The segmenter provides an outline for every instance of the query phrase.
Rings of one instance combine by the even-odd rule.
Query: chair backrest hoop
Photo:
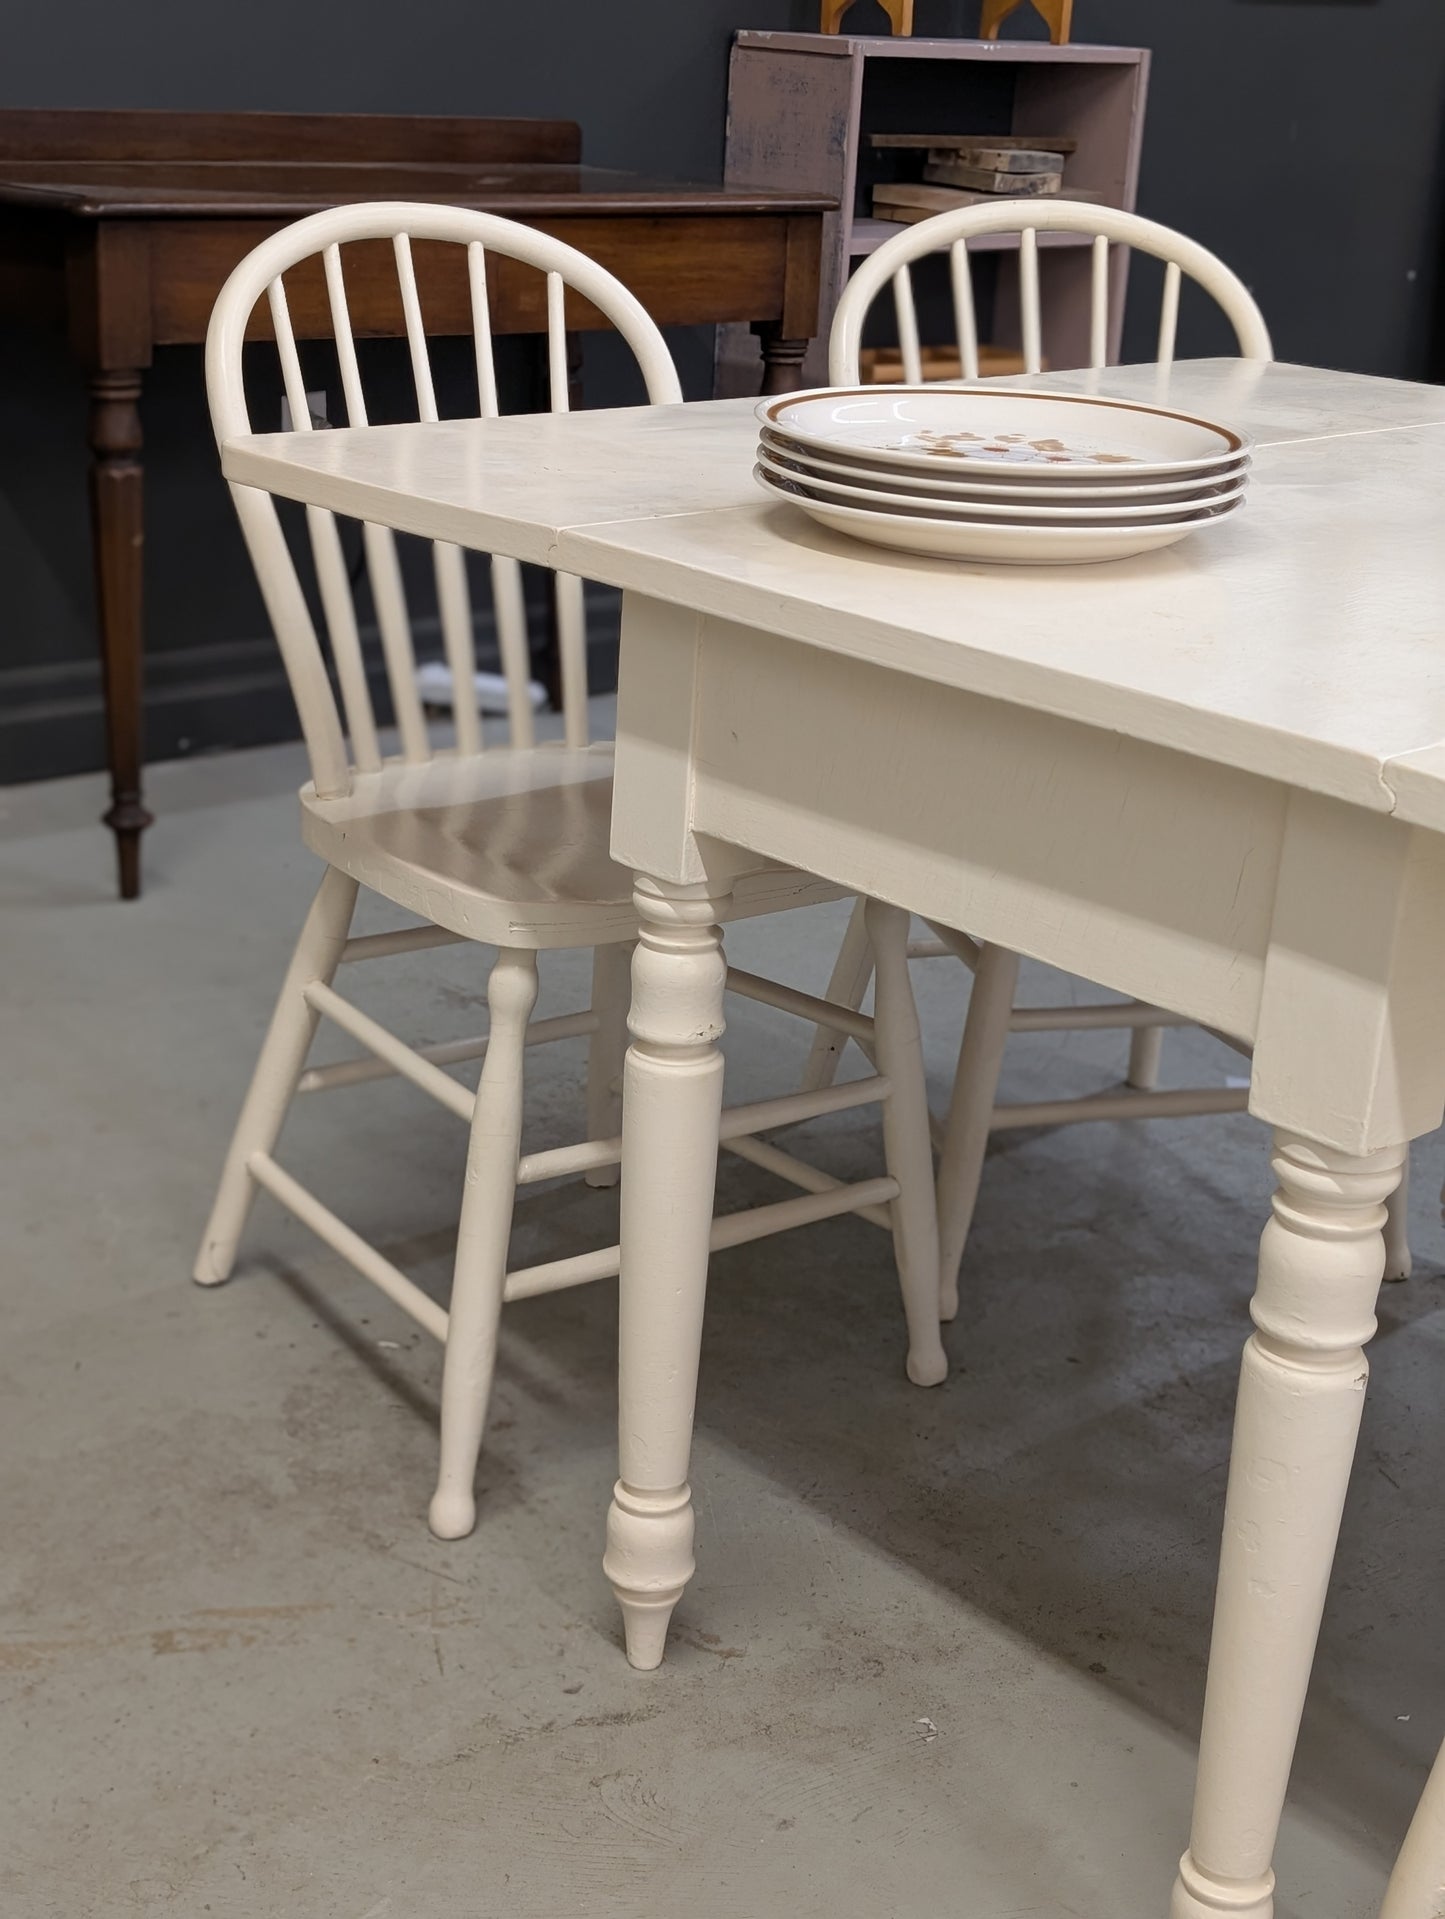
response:
[[[965,373],[969,376],[970,338],[976,367],[977,342],[972,333],[972,305],[966,253],[968,241],[991,233],[1016,232],[1020,235],[1021,315],[1026,363],[1036,371],[1039,355],[1038,234],[1067,231],[1093,236],[1095,242],[1091,313],[1092,363],[1102,366],[1107,284],[1107,249],[1111,244],[1133,248],[1163,260],[1167,264],[1160,358],[1171,359],[1180,276],[1189,277],[1211,295],[1234,327],[1241,358],[1266,361],[1274,357],[1269,332],[1258,305],[1237,275],[1210,250],[1163,224],[1117,209],[1051,197],[1045,201],[1008,200],[944,212],[905,228],[861,262],[836,307],[829,343],[829,379],[836,386],[858,382],[862,331],[866,315],[883,286],[894,283],[906,368],[912,328],[912,359],[918,364],[909,269],[917,259],[948,250],[952,256],[954,295]]]
[[[243,345],[253,312],[266,299],[294,427],[309,432],[311,425],[283,276],[303,262],[321,256],[349,423],[365,424],[367,415],[347,303],[340,247],[358,241],[391,242],[419,421],[438,418],[424,321],[411,250],[413,240],[456,244],[466,250],[480,412],[496,414],[497,394],[485,261],[488,253],[532,267],[546,276],[548,363],[552,410],[568,406],[565,290],[569,287],[595,307],[631,347],[651,404],[680,403],[681,385],[662,334],[638,300],[612,275],[574,247],[532,228],[484,212],[425,203],[381,202],[338,207],[309,216],[267,238],[236,266],[217,298],[207,335],[205,375],[217,444],[253,430],[243,382]],[[319,793],[346,792],[353,766],[367,771],[379,764],[374,718],[334,516],[315,507],[307,512],[318,584],[345,712],[343,727],[313,622],[270,494],[234,484],[231,489],[295,697]],[[420,761],[431,756],[394,536],[384,527],[364,526],[366,559],[403,757]],[[452,678],[458,751],[480,751],[482,729],[473,703],[458,696],[474,672],[471,608],[462,554],[456,547],[433,545],[440,624]],[[493,592],[515,744],[531,744],[530,676],[519,568],[503,556],[492,561]],[[561,575],[556,582],[566,740],[577,746],[586,740],[586,675],[581,583]]]

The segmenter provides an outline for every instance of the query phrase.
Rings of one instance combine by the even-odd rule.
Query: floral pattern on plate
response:
[[[942,431],[922,429],[888,445],[888,451],[921,452],[945,458],[1011,466],[1095,466],[1139,464],[1138,456],[1086,446],[1070,445],[1056,438],[1033,438],[1017,433],[986,435],[968,431]]]

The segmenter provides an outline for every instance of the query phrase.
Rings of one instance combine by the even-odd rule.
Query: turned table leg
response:
[[[802,366],[810,341],[805,338],[783,338],[778,322],[754,323],[753,330],[760,340],[763,362],[763,373],[760,391],[763,396],[785,395],[800,390],[804,385]]]
[[[604,1569],[623,1611],[627,1655],[633,1666],[649,1671],[661,1663],[671,1613],[693,1572],[694,1523],[688,1477],[714,1196],[724,1067],[717,1043],[722,1033],[725,968],[717,919],[724,902],[699,885],[673,886],[643,879],[634,892],[641,932],[634,956],[629,1048],[624,1072],[619,1304],[619,1474],[608,1519]]]
[[[1217,1919],[1222,1914],[1268,1919],[1273,1901],[1272,1859],[1360,1422],[1368,1368],[1362,1348],[1375,1331],[1373,1310],[1384,1267],[1385,1204],[1400,1175],[1404,1148],[1388,1148],[1357,1158],[1279,1130],[1271,1159],[1278,1183],[1260,1249],[1257,1289],[1250,1309],[1256,1330],[1246,1344],[1239,1387],[1191,1838],[1175,1887],[1172,1919]]]
[[[143,496],[142,437],[138,407],[142,377],[135,371],[94,373],[90,383],[91,504],[98,618],[103,672],[108,761],[113,801],[103,820],[116,835],[120,896],[129,900],[140,894],[140,835],[153,818],[142,803],[142,673]]]

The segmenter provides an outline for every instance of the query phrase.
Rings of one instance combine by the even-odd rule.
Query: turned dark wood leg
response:
[[[753,330],[760,339],[763,361],[763,371],[760,391],[763,396],[784,395],[798,390],[803,387],[802,364],[810,344],[809,339],[783,338],[778,322],[754,323]]]
[[[112,786],[112,804],[103,819],[116,836],[121,898],[132,899],[140,894],[140,835],[153,818],[142,803],[142,673],[143,492],[142,437],[138,406],[142,382],[138,371],[94,373],[90,383],[91,498],[97,605],[103,671],[108,760]]]

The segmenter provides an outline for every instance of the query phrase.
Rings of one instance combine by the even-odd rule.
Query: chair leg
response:
[[[865,902],[859,898],[855,903],[826,993],[830,1001],[856,1010],[861,1005],[873,972],[873,954],[865,922]],[[833,1083],[848,1036],[837,1029],[820,1026],[816,1030],[800,1087],[805,1092],[821,1090]]]
[[[514,1200],[523,1110],[525,1035],[538,988],[536,952],[507,949],[499,952],[488,983],[489,1036],[471,1128],[443,1368],[439,1475],[429,1514],[432,1532],[444,1539],[463,1538],[475,1526],[475,1476],[494,1369]]]
[[[1384,1280],[1388,1282],[1405,1281],[1411,1277],[1413,1263],[1408,1234],[1409,1158],[1407,1151],[1398,1185],[1386,1203],[1387,1215],[1384,1230],[1385,1254]]]
[[[1445,1907],[1445,1746],[1440,1748],[1391,1874],[1380,1911],[1380,1919],[1424,1919]]]
[[[327,868],[296,945],[225,1160],[219,1185],[193,1270],[195,1281],[206,1286],[221,1283],[231,1275],[239,1242],[256,1190],[247,1165],[255,1152],[271,1153],[281,1130],[318,1025],[319,1015],[305,1000],[305,989],[316,982],[330,984],[347,940],[359,884],[335,868]]]
[[[591,1007],[601,1023],[590,1038],[586,1098],[587,1137],[591,1140],[615,1138],[621,1131],[621,1100],[618,1085],[624,1066],[628,1037],[626,1024],[631,992],[631,961],[635,941],[594,948]],[[598,1188],[616,1186],[620,1177],[620,1164],[590,1170],[585,1176],[586,1184]]]
[[[1131,1039],[1127,1075],[1127,1086],[1139,1090],[1154,1090],[1158,1084],[1162,1051],[1163,1029],[1157,1026],[1147,1026],[1134,1029]]]
[[[940,1241],[940,1317],[950,1321],[957,1315],[959,1270],[974,1212],[1018,978],[1019,956],[995,945],[982,946],[959,1053],[937,1182]]]
[[[893,1084],[882,1110],[886,1164],[901,1190],[891,1204],[895,1253],[908,1331],[907,1375],[918,1386],[938,1385],[947,1375],[947,1362],[939,1331],[939,1243],[923,1054],[907,954],[910,915],[898,907],[870,899],[865,908],[865,927],[876,965],[874,1031],[879,1069]]]

